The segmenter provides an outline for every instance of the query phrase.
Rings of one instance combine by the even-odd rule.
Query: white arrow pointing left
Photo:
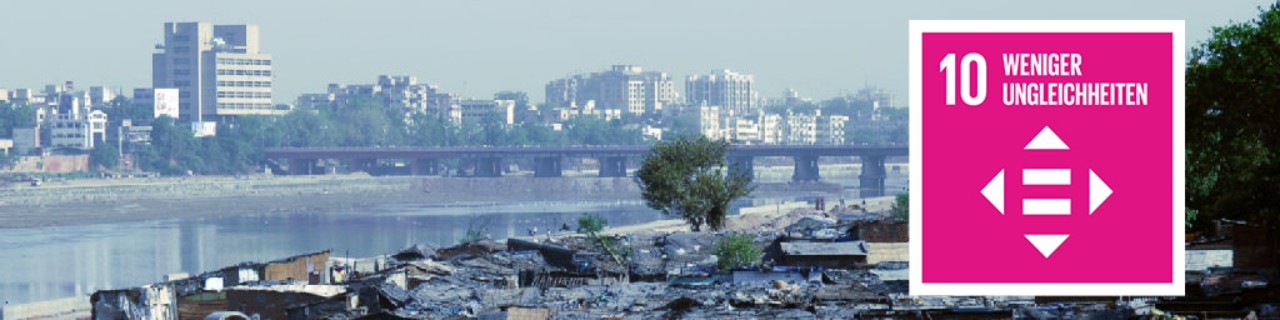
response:
[[[996,207],[1003,216],[1004,212],[1004,170],[1002,169],[981,191],[981,193],[992,205]]]

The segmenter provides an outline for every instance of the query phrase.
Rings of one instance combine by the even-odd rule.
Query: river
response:
[[[164,275],[182,272],[196,274],[248,261],[268,261],[308,252],[331,250],[334,256],[365,257],[390,253],[412,244],[425,243],[440,246],[456,244],[469,228],[480,227],[495,239],[524,234],[532,227],[559,229],[564,223],[575,227],[577,218],[587,212],[602,214],[612,226],[646,223],[663,217],[637,200],[615,201],[472,203],[453,203],[425,206],[386,205],[348,211],[325,211],[284,214],[234,214],[222,217],[20,229],[0,229],[0,257],[4,257],[4,266],[0,268],[0,302],[15,304],[89,294],[97,290],[133,287],[162,280]],[[741,205],[759,205],[812,197],[799,194],[789,197],[749,200]],[[902,190],[906,183],[904,175],[891,175],[885,186],[890,190]],[[855,176],[835,176],[828,179],[852,189],[857,184]],[[765,182],[785,178],[768,178]]]

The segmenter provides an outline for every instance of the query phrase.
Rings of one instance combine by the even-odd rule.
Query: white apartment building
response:
[[[817,118],[821,118],[821,110],[816,110],[814,114],[807,114],[795,113],[788,110],[786,118],[786,144],[799,145],[812,145],[817,143]]]
[[[849,116],[839,115],[830,115],[823,117],[819,117],[817,125],[818,133],[818,144],[836,145],[845,143],[845,127],[849,120]]]
[[[576,75],[551,81],[546,86],[546,104],[554,106],[565,107],[573,103],[581,106],[593,100],[600,109],[619,109],[632,114],[658,113],[664,106],[677,101],[679,96],[675,88],[674,83],[666,73],[654,71],[646,71],[639,65],[614,65],[610,70],[588,75]]]
[[[760,143],[765,144],[774,145],[784,143],[784,134],[785,134],[783,126],[782,116],[778,114],[761,114],[759,123],[760,131]]]
[[[757,144],[761,142],[761,127],[756,119],[736,118],[729,121],[729,125],[730,129],[729,134],[729,140],[734,143]]]
[[[402,110],[406,112],[419,111],[425,112],[428,108],[430,95],[433,90],[431,87],[425,84],[418,84],[416,76],[397,75],[399,76],[380,75],[378,79],[378,85],[380,88],[381,94],[387,101],[389,107]]]
[[[51,133],[49,146],[57,148],[73,148],[85,150],[93,149],[96,143],[106,142],[107,115],[99,109],[86,113],[68,113],[51,115],[48,119],[48,124]]]
[[[466,100],[459,100],[460,112],[460,118],[453,121],[457,122],[482,122],[488,120],[495,120],[506,125],[514,125],[514,116],[515,100],[496,100],[474,99],[468,99]]]

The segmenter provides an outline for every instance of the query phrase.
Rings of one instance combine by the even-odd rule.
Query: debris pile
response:
[[[832,214],[807,210],[804,216],[781,215],[789,224],[752,233],[752,243],[765,251],[754,266],[722,271],[715,248],[724,233],[694,232],[623,234],[607,239],[616,253],[604,254],[600,240],[580,235],[520,237],[498,242],[484,240],[446,248],[415,245],[371,263],[330,257],[325,251],[264,263],[247,263],[183,279],[126,290],[100,291],[93,296],[94,318],[186,319],[232,311],[265,319],[429,319],[452,318],[506,319],[663,318],[891,319],[906,318],[1125,318],[1188,313],[1188,298],[1109,298],[1081,300],[1039,297],[915,297],[908,295],[908,262],[902,261],[866,262],[872,243],[905,241],[905,223],[874,214]],[[1269,288],[1267,278],[1253,274],[1243,276],[1216,269],[1197,278],[1210,293],[1258,294]],[[1274,303],[1255,308],[1238,298],[1222,300],[1223,315],[1246,309],[1256,317],[1277,317]]]

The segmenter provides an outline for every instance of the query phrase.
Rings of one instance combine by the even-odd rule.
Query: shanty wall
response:
[[[208,292],[180,298],[178,301],[178,320],[201,320],[211,313],[218,311],[223,311],[227,310],[228,305],[225,293],[221,292]]]
[[[292,306],[317,302],[326,298],[307,293],[295,292],[287,292],[264,290],[240,290],[232,288],[226,290],[227,306],[233,311],[239,311],[251,316],[257,314],[261,320],[288,320],[287,309]]]
[[[63,173],[85,171],[89,169],[89,155],[50,155],[43,158],[43,172],[50,173]]]
[[[315,254],[297,256],[278,262],[271,262],[265,265],[263,269],[263,280],[269,280],[286,281],[290,280],[305,281],[311,284],[319,284],[317,283],[311,283],[311,272],[324,272],[326,266],[329,259],[329,251],[314,253]],[[309,263],[311,267],[308,268]]]
[[[852,227],[857,231],[853,234],[859,239],[868,242],[907,242],[909,233],[908,223],[901,221],[870,221],[860,223]]]
[[[813,255],[804,256],[788,255],[784,255],[782,259],[783,265],[802,267],[818,266],[828,268],[852,269],[866,264],[866,256],[851,256],[847,255],[843,256]]]

